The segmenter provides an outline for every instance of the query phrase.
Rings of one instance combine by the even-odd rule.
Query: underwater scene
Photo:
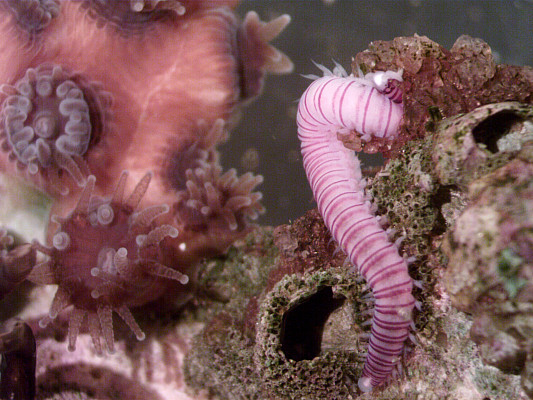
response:
[[[511,1],[212,0],[0,0],[0,400],[149,399],[157,400],[416,399],[528,400],[533,398],[533,4],[532,0]]]

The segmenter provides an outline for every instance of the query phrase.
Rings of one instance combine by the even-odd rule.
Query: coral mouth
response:
[[[77,75],[72,73],[58,65],[42,64],[37,67],[27,69],[24,76],[12,85],[4,84],[0,89],[5,97],[0,109],[0,138],[3,150],[10,152],[10,159],[16,162],[18,168],[27,170],[30,175],[42,174],[56,180],[60,180],[60,170],[65,170],[79,186],[83,185],[89,173],[88,168],[83,158],[90,146],[98,141],[106,119],[105,110],[111,101],[109,94],[98,89],[95,84],[90,84]]]

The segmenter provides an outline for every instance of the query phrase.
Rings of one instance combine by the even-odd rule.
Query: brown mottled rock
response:
[[[296,273],[302,273],[309,270],[328,269],[341,264],[346,257],[342,251],[336,251],[337,247],[316,208],[307,212],[301,217],[296,220],[290,225],[282,225],[277,227],[273,232],[275,245],[280,249],[280,259],[275,269],[270,272],[267,290],[269,290],[281,279],[285,276]]]
[[[425,36],[415,36],[409,37],[400,37],[390,41],[376,41],[369,44],[369,49],[357,54],[352,65],[354,73],[360,68],[364,73],[380,70],[395,70],[403,69],[403,93],[404,115],[399,137],[390,150],[386,148],[381,149],[393,156],[410,139],[421,137],[432,131],[436,121],[462,113],[466,113],[482,105],[507,101],[516,101],[529,104],[533,104],[533,68],[496,64],[490,48],[483,40],[464,35],[460,36],[449,51]]]

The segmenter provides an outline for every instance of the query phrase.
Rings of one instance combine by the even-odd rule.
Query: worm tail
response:
[[[332,77],[328,76],[319,79],[312,83],[301,99],[297,115],[298,131],[305,170],[321,214],[331,233],[372,288],[375,300],[375,307],[367,357],[359,386],[362,391],[369,391],[389,377],[402,352],[404,340],[408,337],[408,332],[414,300],[411,294],[413,280],[408,276],[407,265],[371,211],[370,204],[365,198],[359,161],[352,150],[346,149],[336,136],[337,131],[345,129],[355,130],[364,135],[386,137],[397,134],[403,107],[379,92],[374,87],[359,83],[361,79]]]

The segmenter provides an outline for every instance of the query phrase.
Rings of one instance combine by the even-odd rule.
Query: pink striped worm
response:
[[[414,280],[409,276],[406,260],[400,256],[396,245],[391,242],[375,216],[365,195],[359,160],[353,151],[346,148],[337,138],[337,133],[356,130],[367,141],[373,137],[395,138],[402,117],[401,90],[391,80],[401,81],[401,72],[378,72],[359,77],[347,76],[343,68],[337,64],[333,73],[321,66],[325,76],[314,80],[300,99],[297,116],[298,131],[305,170],[320,212],[328,229],[349,258],[372,288],[375,304],[368,351],[362,375],[358,383],[360,389],[365,392],[386,381],[399,360],[412,319],[411,314],[415,301],[411,293]]]

